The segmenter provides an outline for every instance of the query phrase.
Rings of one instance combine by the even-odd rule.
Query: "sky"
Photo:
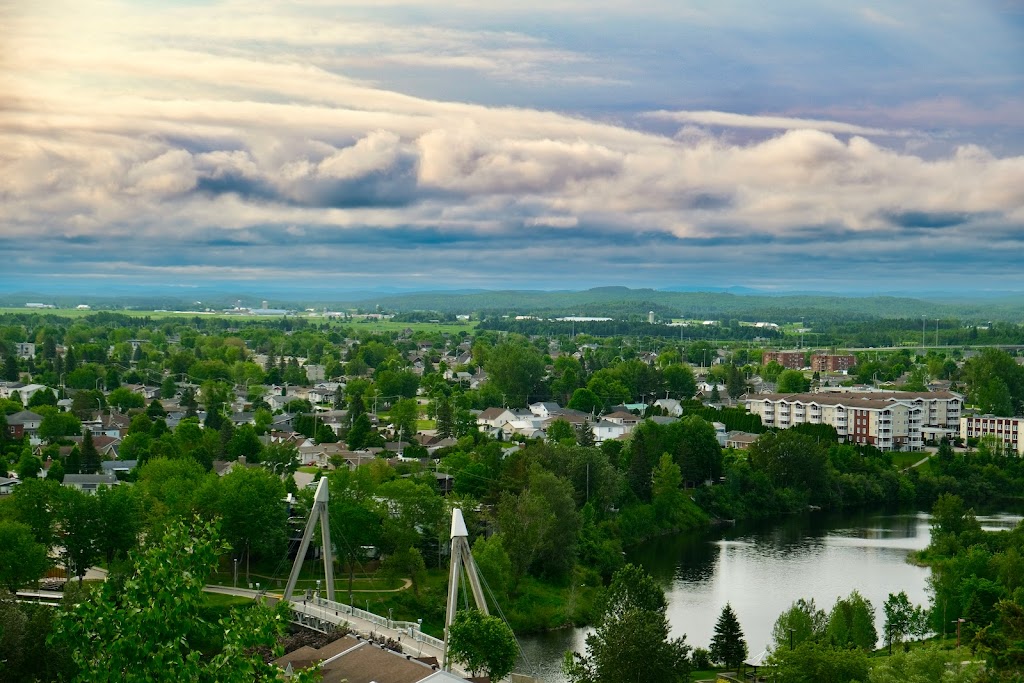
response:
[[[359,290],[386,288],[580,289],[608,285],[639,287],[748,287],[770,291],[1024,291],[1024,0],[833,1],[537,0],[208,1],[0,0],[0,289],[187,287],[213,284]]]

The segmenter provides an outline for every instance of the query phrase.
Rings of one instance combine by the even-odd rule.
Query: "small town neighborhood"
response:
[[[241,550],[218,559],[220,583],[206,587],[245,600],[263,595],[289,606],[293,627],[331,635],[266,662],[292,676],[314,664],[322,680],[388,683],[455,680],[481,671],[446,656],[454,608],[440,625],[433,616],[456,577],[445,573],[455,553],[444,518],[452,510],[467,510],[475,543],[464,551],[472,575],[499,585],[500,597],[477,596],[482,607],[507,605],[516,631],[592,622],[598,598],[564,599],[578,580],[593,587],[625,580],[624,549],[663,534],[828,507],[932,500],[952,469],[1021,453],[1018,416],[1020,359],[1003,350],[970,348],[842,352],[749,343],[530,335],[481,330],[453,333],[396,325],[386,332],[360,332],[345,320],[316,325],[259,315],[241,325],[227,316],[198,323],[154,325],[125,318],[57,331],[45,327],[4,348],[0,397],[6,471],[0,479],[0,512],[35,522],[52,555],[48,582],[92,576],[137,547],[143,527],[159,528],[189,511],[207,517],[264,519],[247,532],[230,523],[230,542]],[[93,533],[91,548],[102,548],[114,520],[78,530],[68,526],[80,497],[96,499],[101,510],[113,504],[115,489],[121,505],[153,507],[106,551],[108,560],[76,546],[78,534]],[[408,576],[361,607],[355,594],[336,599],[319,591],[336,566],[353,582]],[[280,564],[293,564],[304,601],[282,592]],[[539,591],[555,591],[566,611],[538,617]],[[39,497],[54,496],[55,513],[44,519],[21,517]],[[720,666],[763,667],[768,652],[721,661]],[[354,521],[328,517],[326,484]],[[311,534],[321,513],[323,542],[299,553],[300,536]],[[238,588],[242,557],[247,578],[253,560],[262,579]],[[242,490],[258,497],[234,510],[230,492]],[[316,559],[325,555],[327,565],[315,580]],[[512,672],[494,663],[499,679]]]

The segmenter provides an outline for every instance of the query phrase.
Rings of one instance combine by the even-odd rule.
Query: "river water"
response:
[[[736,612],[751,654],[758,654],[771,644],[771,630],[777,617],[799,598],[814,599],[819,608],[829,612],[836,599],[856,589],[875,606],[877,631],[882,635],[884,622],[882,606],[889,593],[905,591],[913,604],[928,605],[927,582],[930,570],[907,563],[907,553],[927,547],[930,537],[927,513],[884,514],[815,512],[760,524],[745,524],[656,539],[630,550],[627,560],[641,565],[665,587],[672,636],[685,635],[688,644],[708,648],[720,612],[727,600]],[[585,650],[586,629],[567,629],[520,638],[523,651],[536,675],[545,683],[563,683],[560,666],[565,650]],[[1010,529],[1022,518],[1018,515],[998,514],[979,517],[986,529]]]

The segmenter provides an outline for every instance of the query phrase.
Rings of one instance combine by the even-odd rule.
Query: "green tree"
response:
[[[772,634],[775,650],[789,649],[803,643],[823,639],[827,626],[827,616],[824,611],[817,608],[813,599],[809,601],[800,598],[778,617],[773,627]]]
[[[690,398],[696,393],[696,378],[690,366],[686,365],[671,365],[663,370],[663,380],[672,397],[682,400]]]
[[[523,407],[536,397],[545,369],[545,364],[539,352],[532,347],[511,342],[506,342],[494,348],[484,365],[490,381],[499,392],[503,394],[508,405],[512,407]]]
[[[48,388],[34,392],[27,403],[27,408],[30,409],[40,406],[48,405],[49,406],[57,406],[57,398],[53,391]]]
[[[896,594],[890,593],[883,606],[883,611],[885,615],[885,628],[886,642],[890,644],[903,642],[905,638],[921,629],[920,625],[925,619],[924,611],[919,607],[913,606],[904,590]]]
[[[399,401],[393,406],[390,412],[390,417],[398,438],[405,441],[411,441],[415,434],[418,415],[418,405],[415,399],[410,399],[406,398]]]
[[[36,541],[30,527],[19,522],[4,520],[0,520],[0,585],[12,594],[22,587],[31,583],[42,577],[49,565],[47,547]]]
[[[256,680],[282,680],[282,673],[272,664],[265,663],[262,654],[267,648],[280,653],[275,640],[283,631],[283,619],[261,603],[213,623],[202,618],[204,586],[225,547],[211,523],[197,523],[190,528],[180,521],[167,527],[161,536],[153,539],[142,552],[133,556],[131,576],[122,583],[107,581],[84,601],[60,611],[50,642],[70,648],[79,671],[74,680],[92,683],[109,681],[140,682],[183,681],[241,683]],[[216,650],[203,652],[210,643],[218,643]]]
[[[116,407],[119,412],[126,412],[131,409],[143,408],[146,402],[143,396],[124,387],[120,387],[110,392],[107,398],[108,405]]]
[[[348,596],[349,604],[353,604],[353,589],[354,577],[357,567],[368,559],[368,550],[380,543],[382,537],[383,521],[379,512],[347,490],[339,477],[333,474],[331,480],[331,500],[329,508],[331,538],[347,570],[349,581]]]
[[[599,414],[603,412],[605,403],[594,391],[588,388],[577,388],[573,393],[567,407],[574,410],[592,414]]]
[[[346,437],[346,441],[349,449],[354,450],[360,450],[374,444],[376,440],[369,417],[366,413],[361,413],[353,422]]]
[[[829,642],[838,647],[857,647],[870,651],[877,647],[878,637],[874,623],[875,611],[870,602],[855,590],[846,598],[838,599],[829,616],[826,637]]]
[[[177,393],[177,386],[172,376],[168,375],[162,382],[160,388],[160,399],[172,399]]]
[[[869,674],[868,655],[861,649],[832,649],[815,642],[804,642],[791,651],[788,647],[775,650],[770,660],[775,667],[775,680],[781,683],[851,683],[865,680]]]
[[[33,478],[38,478],[42,467],[42,461],[37,457],[32,455],[31,451],[26,447],[21,456],[15,468],[19,478],[24,481]]]
[[[981,661],[966,662],[963,654],[955,651],[943,650],[936,646],[932,646],[911,650],[907,652],[896,652],[890,657],[880,660],[876,660],[869,673],[868,683],[902,683],[922,681],[940,681],[944,683],[977,683],[984,680],[985,663]]]
[[[54,413],[44,417],[40,424],[38,432],[40,438],[52,442],[67,436],[77,436],[82,434],[82,429],[81,422],[72,413]]]
[[[244,424],[235,430],[227,445],[227,454],[231,460],[236,460],[240,457],[245,457],[248,462],[256,463],[261,462],[261,456],[263,445],[254,427],[248,424]]]
[[[710,653],[713,660],[723,663],[726,667],[735,668],[741,664],[747,655],[747,645],[737,617],[730,604],[726,603],[716,624],[713,638],[711,642]]]
[[[454,437],[456,433],[454,409],[450,400],[445,396],[440,396],[435,402],[436,433],[439,438],[449,438]]]
[[[221,479],[219,506],[224,536],[236,553],[245,553],[247,581],[249,577],[251,555],[255,553],[259,557],[274,557],[283,553],[287,542],[287,511],[281,501],[285,497],[284,485],[277,476],[260,468],[237,467]]]
[[[750,462],[754,468],[765,473],[776,487],[787,487],[810,492],[813,497],[821,494],[825,483],[827,468],[827,455],[819,444],[812,438],[790,430],[783,430],[762,434],[749,448]]]
[[[95,446],[91,430],[85,430],[82,444],[80,470],[82,474],[95,474],[101,467],[99,454]]]
[[[500,534],[494,534],[488,538],[479,536],[474,543],[472,549],[473,556],[479,570],[488,586],[500,605],[505,604],[512,584],[512,565],[510,557],[506,551]]]
[[[662,590],[646,572],[629,563],[616,572],[603,600],[602,609],[595,631],[586,638],[586,655],[568,652],[562,668],[571,683],[622,683],[628,681],[658,681],[662,683],[681,683],[689,680],[689,648],[683,638],[670,639],[666,614],[667,604]]]
[[[449,630],[448,641],[448,655],[454,661],[463,663],[470,673],[475,677],[480,672],[495,682],[504,678],[513,670],[518,653],[518,646],[512,631],[500,618],[487,615],[475,609],[461,611],[457,613]]]
[[[565,443],[576,444],[576,431],[568,421],[563,418],[557,418],[548,425],[546,432],[548,440],[553,443]]]
[[[101,530],[100,510],[97,496],[90,495],[73,488],[61,487],[56,499],[56,525],[60,532],[59,539],[62,550],[62,558],[70,576],[77,576],[80,584],[87,569],[95,564],[102,556],[98,538]]]
[[[99,529],[96,538],[98,550],[106,560],[108,566],[118,559],[127,557],[128,553],[136,548],[142,528],[141,521],[141,511],[138,500],[138,495],[133,486],[120,485],[113,487],[101,487],[97,493]]]
[[[810,381],[801,371],[788,369],[780,373],[777,380],[777,392],[787,394],[802,393],[810,390]]]
[[[49,550],[55,543],[55,511],[59,494],[63,489],[59,484],[47,478],[24,480],[15,490],[11,497],[11,503],[14,513],[14,519],[29,526],[36,541]]]
[[[147,407],[145,412],[151,419],[155,420],[161,418],[166,418],[167,413],[160,400],[153,399]]]

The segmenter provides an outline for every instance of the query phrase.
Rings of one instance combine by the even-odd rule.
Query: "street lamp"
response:
[[[959,618],[954,622],[957,626],[957,643],[956,647],[959,651],[961,636],[961,624],[965,622],[965,618]]]
[[[794,634],[796,629],[792,627],[788,629],[789,634],[790,646],[791,652],[794,648]]]
[[[238,569],[238,560],[236,556],[233,560],[234,569],[233,574],[233,587],[237,589]]]

